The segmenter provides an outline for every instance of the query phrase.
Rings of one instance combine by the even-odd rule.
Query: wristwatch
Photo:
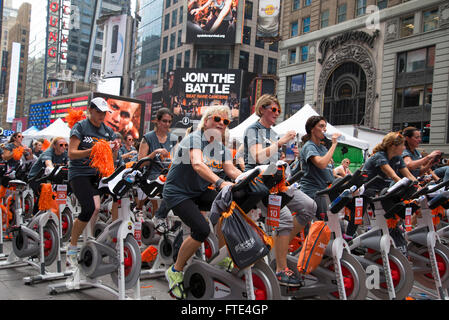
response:
[[[221,178],[219,178],[215,183],[216,188],[220,188],[221,184],[225,181]]]

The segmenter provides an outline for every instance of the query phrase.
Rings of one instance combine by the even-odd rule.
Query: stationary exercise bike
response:
[[[374,205],[374,211],[370,215],[371,229],[350,241],[350,248],[352,252],[362,252],[362,255],[355,255],[358,261],[362,264],[365,269],[369,267],[378,270],[380,278],[378,286],[373,286],[370,291],[373,295],[382,300],[390,299],[393,300],[397,299],[402,300],[409,294],[412,289],[414,280],[412,268],[410,263],[403,253],[397,249],[393,239],[390,234],[387,219],[397,216],[405,218],[406,205],[404,201],[410,198],[417,190],[417,185],[412,181],[403,179],[389,188],[383,189],[378,197],[372,198],[361,192],[360,196],[367,207]],[[384,180],[380,177],[375,177],[372,181],[377,180]],[[416,206],[411,209],[414,212],[419,208]]]
[[[324,201],[328,210],[325,217],[326,223],[331,231],[331,238],[325,250],[322,260],[318,266],[308,274],[300,273],[297,268],[298,254],[287,255],[287,266],[295,272],[296,276],[302,280],[301,286],[297,287],[291,287],[281,286],[281,292],[282,296],[297,299],[302,299],[314,297],[321,299],[360,300],[366,299],[367,291],[365,286],[366,276],[365,272],[361,265],[351,253],[348,245],[342,234],[340,219],[345,206],[352,200],[352,193],[346,194],[344,191],[348,189],[356,190],[366,182],[363,172],[358,170],[352,175],[348,175],[343,178],[336,179],[332,185],[328,188],[317,192],[318,196],[324,197]],[[275,268],[275,259],[271,263],[272,268]],[[338,202],[333,200],[340,199]]]
[[[431,289],[436,289],[440,299],[447,300],[448,296],[445,292],[449,287],[449,248],[442,244],[440,238],[435,229],[432,217],[432,210],[442,205],[444,209],[449,207],[449,191],[445,191],[445,187],[449,186],[449,180],[430,187],[425,187],[416,193],[412,198],[418,198],[416,201],[420,207],[420,214],[417,219],[417,225],[413,230],[407,231],[405,237],[408,242],[408,253],[413,264],[414,279],[425,287]]]
[[[107,225],[103,232],[94,240],[87,240],[81,249],[79,259],[79,269],[74,271],[74,276],[66,282],[49,286],[50,295],[75,290],[80,290],[95,287],[105,290],[117,296],[121,300],[129,298],[126,294],[126,290],[133,289],[135,299],[140,299],[140,283],[141,255],[139,246],[134,236],[134,215],[130,208],[132,196],[132,188],[134,184],[139,182],[142,177],[141,172],[137,169],[149,158],[143,158],[130,168],[120,167],[109,177],[100,180],[99,189],[112,195],[115,199],[120,201],[117,220]],[[104,284],[98,278],[109,274],[116,288]],[[81,279],[81,273],[86,277]],[[87,225],[86,230],[91,226]]]
[[[13,234],[12,243],[13,251],[5,262],[0,263],[0,268],[9,268],[27,265],[31,265],[41,271],[37,276],[24,277],[25,284],[32,284],[36,282],[55,280],[70,276],[71,272],[62,270],[60,247],[60,221],[58,217],[50,208],[44,211],[39,211],[28,221],[23,221],[23,210],[20,201],[16,201],[14,213],[16,217],[17,224],[10,229]],[[61,168],[57,167],[47,176],[42,176],[39,174],[30,181],[41,182],[48,181],[52,182],[61,180]],[[9,185],[15,187],[15,199],[20,199],[22,190],[26,188],[26,183],[20,180],[10,180]],[[48,272],[45,268],[53,264],[57,259],[57,272]]]
[[[184,269],[184,286],[186,294],[186,299],[191,300],[231,299],[238,300],[277,300],[281,299],[279,284],[274,272],[266,262],[263,257],[247,267],[241,268],[222,268],[217,265],[230,254],[224,245],[219,251],[211,250],[212,255],[209,259],[199,258],[193,258]],[[246,215],[258,202],[269,195],[271,188],[285,179],[283,166],[270,165],[264,172],[260,179],[254,180],[261,172],[258,167],[231,188],[233,200]],[[300,175],[299,173],[288,182],[293,183]],[[211,217],[212,223],[216,225],[217,221],[216,217]],[[289,198],[285,197],[283,204],[285,205]]]

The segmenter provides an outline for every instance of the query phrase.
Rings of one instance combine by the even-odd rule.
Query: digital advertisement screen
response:
[[[123,135],[130,133],[134,139],[139,139],[143,136],[145,111],[145,101],[123,97],[94,92],[92,95],[92,99],[96,97],[103,97],[107,102],[112,111],[111,113],[107,112],[104,122],[107,126],[111,127],[114,131]]]
[[[236,25],[238,4],[238,0],[198,0],[188,2],[186,38],[186,43],[207,44],[231,44],[235,43]]]
[[[238,124],[239,116],[240,102],[241,70],[201,69],[182,68],[168,73],[164,82],[163,97],[163,106],[169,108],[174,114],[172,127],[185,128],[190,126],[195,122],[199,122],[202,116],[203,111],[209,106],[214,105],[226,105],[230,108],[232,117],[230,127],[231,128]]]

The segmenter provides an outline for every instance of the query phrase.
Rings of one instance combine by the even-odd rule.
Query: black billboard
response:
[[[241,86],[241,70],[203,69],[183,68],[167,73],[164,81],[163,96],[163,106],[168,108],[173,112],[174,116],[172,127],[186,128],[199,121],[205,108],[212,105],[227,105],[231,110],[231,119],[230,129],[239,123],[240,98]]]
[[[199,0],[195,1],[189,1],[188,5],[187,18],[186,43],[203,44],[235,44],[236,24],[237,18],[238,0]]]

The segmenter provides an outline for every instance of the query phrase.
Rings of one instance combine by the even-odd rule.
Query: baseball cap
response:
[[[109,111],[107,112],[112,112],[109,107],[108,104],[104,98],[100,97],[95,97],[97,98],[92,99],[90,103],[91,108],[92,107],[96,107],[99,110],[103,112]]]

